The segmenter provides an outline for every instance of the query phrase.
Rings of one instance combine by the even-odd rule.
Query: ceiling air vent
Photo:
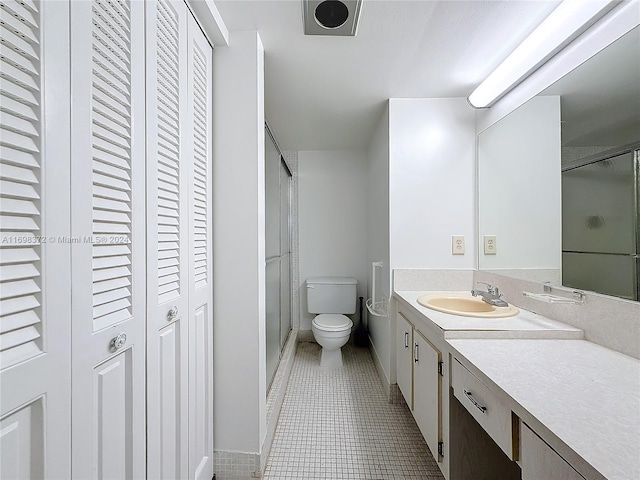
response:
[[[355,36],[357,33],[357,28],[361,10],[362,0],[303,0],[303,17],[304,31],[305,35],[349,36]]]

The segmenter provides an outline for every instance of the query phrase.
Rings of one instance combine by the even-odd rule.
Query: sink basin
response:
[[[438,294],[429,294],[419,297],[417,301],[421,305],[428,308],[445,313],[462,316],[484,318],[503,318],[515,316],[519,313],[519,309],[511,305],[504,307],[499,307],[486,303],[479,297],[474,297],[469,293],[442,293]]]

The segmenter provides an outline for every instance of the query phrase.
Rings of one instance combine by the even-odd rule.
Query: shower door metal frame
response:
[[[265,141],[271,140],[279,156],[279,192],[282,196],[282,170],[283,166],[286,173],[287,183],[286,187],[287,201],[287,215],[286,219],[287,231],[286,239],[282,239],[282,226],[280,225],[279,249],[278,255],[269,257],[265,259],[265,271],[268,264],[277,261],[281,266],[283,257],[283,242],[286,242],[286,254],[288,261],[288,277],[287,294],[288,312],[287,331],[283,332],[283,327],[282,316],[283,312],[282,293],[282,270],[280,274],[280,297],[279,308],[280,312],[279,323],[279,341],[278,364],[282,356],[282,352],[292,328],[292,308],[293,304],[292,299],[293,292],[292,287],[292,230],[293,223],[291,214],[292,208],[292,180],[293,176],[291,170],[284,159],[282,152],[267,122],[265,122],[265,132],[268,137]],[[267,394],[278,367],[278,365],[273,372],[267,372]],[[279,212],[280,210],[279,218],[282,222],[282,201],[280,201]],[[265,158],[265,169],[267,163]]]

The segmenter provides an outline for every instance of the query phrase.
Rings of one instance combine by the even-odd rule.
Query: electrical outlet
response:
[[[462,235],[453,235],[452,238],[452,254],[455,255],[464,255],[465,251],[465,247],[464,236]]]
[[[496,255],[497,251],[496,236],[494,235],[485,235],[484,238],[484,254],[487,255]]]

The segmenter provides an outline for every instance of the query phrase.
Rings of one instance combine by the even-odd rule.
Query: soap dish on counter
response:
[[[551,294],[552,289],[560,290],[558,287],[552,287],[549,285],[545,285],[544,288],[545,293],[535,293],[524,291],[521,293],[526,297],[531,298],[548,303],[561,304],[572,304],[579,305],[585,303],[585,295],[583,292],[575,290],[562,289],[563,292],[569,293],[571,297],[562,296]]]

